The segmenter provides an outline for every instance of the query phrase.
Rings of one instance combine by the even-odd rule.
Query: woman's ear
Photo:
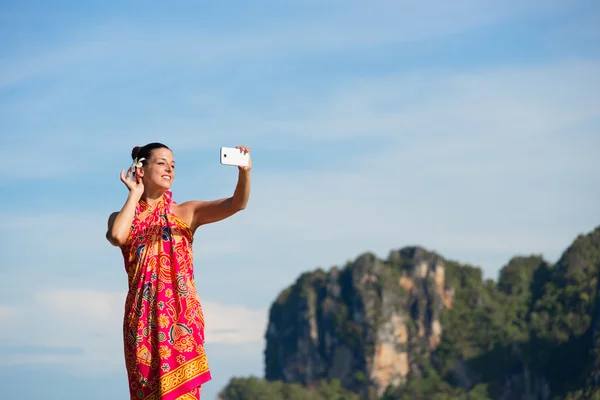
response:
[[[134,180],[139,183],[140,182],[141,182],[144,175],[144,173],[143,168],[136,168],[135,174],[134,176]]]

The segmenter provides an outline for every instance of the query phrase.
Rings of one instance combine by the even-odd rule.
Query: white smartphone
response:
[[[220,161],[222,165],[241,166],[248,166],[249,160],[249,153],[245,152],[240,149],[228,147],[220,147]]]

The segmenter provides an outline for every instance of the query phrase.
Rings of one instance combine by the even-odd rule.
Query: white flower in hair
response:
[[[146,160],[144,159],[146,158],[140,158],[139,160],[136,158],[135,158],[131,167],[132,172],[135,173],[136,168],[140,168],[143,166],[142,161]]]

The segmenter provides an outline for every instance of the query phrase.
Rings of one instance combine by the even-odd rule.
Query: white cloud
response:
[[[213,343],[254,343],[254,346],[262,346],[264,341],[264,335],[266,330],[268,313],[266,309],[252,309],[242,305],[229,305],[211,301],[204,301],[202,305],[207,325],[206,340]]]
[[[521,196],[513,196],[514,190],[524,183],[520,170],[511,171],[506,178],[516,180],[518,187],[508,181],[495,189],[493,179],[499,176],[483,166],[493,181],[486,186],[479,179],[448,177],[449,181],[441,185],[434,183],[434,178],[427,169],[423,172],[399,159],[395,164],[398,168],[395,172],[391,163],[387,163],[387,171],[381,174],[366,173],[355,178],[352,174],[328,174],[311,177],[307,174],[263,177],[272,186],[256,196],[249,208],[254,215],[247,220],[253,225],[243,229],[253,232],[266,232],[250,239],[255,247],[266,246],[271,253],[276,247],[291,249],[301,248],[320,262],[313,250],[322,244],[333,249],[340,246],[344,248],[344,253],[338,253],[338,262],[355,256],[361,248],[375,248],[380,251],[414,243],[428,247],[442,248],[451,254],[459,254],[467,258],[470,253],[510,254],[540,252],[554,255],[568,245],[580,228],[589,229],[593,226],[569,225],[570,214],[561,209],[564,200],[560,196],[552,198],[555,189],[545,186],[522,188]],[[277,196],[280,207],[269,206],[268,199]],[[484,267],[490,272],[499,267],[485,262]],[[468,167],[476,170],[477,164],[473,163]],[[331,260],[331,256],[324,256],[322,261]],[[487,175],[483,171],[481,175],[485,181]],[[481,183],[480,187],[468,188]]]
[[[9,307],[0,305],[0,320],[3,326],[11,326],[11,330],[5,330],[0,333],[0,339],[5,353],[0,362],[5,365],[18,364],[61,364],[73,371],[77,371],[83,366],[88,373],[118,369],[123,367],[122,344],[122,323],[124,302],[126,293],[87,289],[38,290],[22,300],[26,302]],[[208,300],[202,303],[207,322],[207,341],[213,344],[230,344],[256,346],[262,339],[266,325],[266,315],[263,309],[251,309],[241,305],[227,305]]]
[[[29,59],[6,62],[0,70],[0,87],[22,83],[28,79],[49,73],[70,70],[80,77],[92,65],[105,65],[107,70],[128,69],[143,64],[159,67],[184,61],[192,65],[203,66],[243,59],[265,60],[285,54],[317,53],[342,49],[358,49],[368,46],[418,40],[447,35],[533,13],[558,12],[566,6],[557,1],[531,4],[510,1],[494,4],[468,0],[449,3],[437,1],[421,2],[381,2],[376,5],[358,1],[333,4],[318,3],[318,12],[306,13],[305,3],[295,10],[290,5],[276,12],[276,18],[264,19],[263,23],[247,25],[246,30],[237,26],[233,29],[224,24],[220,30],[210,31],[193,19],[193,30],[183,22],[167,30],[157,29],[154,24],[141,24],[137,14],[135,19],[124,17],[107,19],[96,25],[72,33],[72,39],[61,46],[39,49]],[[252,6],[247,12],[256,12]]]
[[[121,308],[125,298],[125,293],[112,293],[86,289],[74,289],[72,290],[46,291],[39,292],[34,295],[35,302],[43,306],[53,310],[58,318],[65,317],[71,320],[82,322],[89,327],[95,330],[100,328],[106,324],[114,323],[120,319],[117,311]]]
[[[319,95],[318,100],[313,100],[313,113],[298,118],[260,124],[246,124],[261,130],[293,136],[296,141],[306,137],[317,140],[356,137],[397,137],[399,143],[409,142],[420,137],[425,139],[449,137],[455,145],[468,146],[467,140],[485,140],[491,136],[508,137],[529,136],[559,132],[569,126],[598,116],[599,100],[595,93],[600,89],[598,81],[595,77],[600,69],[599,62],[575,61],[543,66],[498,68],[466,73],[447,70],[425,69],[405,74],[350,80]],[[309,103],[309,95],[303,100]]]
[[[76,231],[85,237],[96,236],[101,230],[103,239],[103,235],[106,231],[108,217],[108,213],[104,216],[88,212],[73,212],[69,214],[65,214],[62,210],[42,213],[41,212],[33,213],[27,216],[17,216],[12,213],[2,212],[0,217],[11,224],[17,230],[29,233],[31,237],[38,239],[52,237],[53,232],[57,232],[64,233]],[[88,240],[88,243],[95,244],[95,243]],[[57,243],[52,243],[53,247]]]
[[[0,334],[4,347],[16,349],[1,359],[3,364],[28,363],[46,363],[61,364],[75,368],[86,366],[94,371],[120,367],[122,363],[122,351],[119,347],[120,333],[122,329],[120,325],[124,298],[122,293],[110,293],[94,290],[41,290],[22,297],[23,303],[12,306],[13,312],[9,324],[19,331],[20,335],[12,335],[5,331]],[[47,349],[36,353],[36,348]]]
[[[273,116],[271,107],[250,112],[233,106],[222,98],[211,112],[212,116],[205,119],[177,117],[167,112],[163,115],[148,118],[137,128],[125,134],[120,128],[113,133],[98,135],[97,146],[92,138],[85,143],[79,133],[67,134],[54,154],[61,162],[46,163],[44,169],[29,160],[44,159],[50,148],[55,148],[59,141],[43,140],[28,147],[6,148],[3,156],[11,172],[9,180],[27,177],[57,177],[73,171],[82,173],[99,168],[124,168],[123,164],[112,166],[111,159],[126,159],[130,148],[133,144],[161,138],[160,132],[173,132],[167,141],[171,147],[186,153],[208,148],[216,149],[224,142],[243,142],[252,146],[267,162],[271,152],[280,152],[297,143],[303,148],[327,141],[335,143],[354,138],[384,143],[394,152],[403,149],[402,157],[421,157],[421,153],[429,154],[430,158],[452,150],[464,151],[470,147],[476,157],[500,146],[516,151],[525,142],[553,140],[551,136],[564,136],[564,131],[598,117],[600,101],[595,94],[600,90],[596,76],[600,68],[597,62],[574,61],[551,65],[522,68],[497,68],[468,73],[439,70],[424,70],[405,75],[351,79],[315,93],[311,89],[285,88],[274,98],[292,109],[302,110],[299,114],[287,113],[283,116]],[[91,158],[97,160],[105,159],[110,162],[92,163],[84,161]],[[286,95],[291,90],[297,93],[291,101]],[[213,95],[209,92],[200,97],[207,99]],[[257,165],[261,166],[261,159],[257,157]],[[80,152],[84,146],[90,151]],[[303,157],[311,158],[308,151]]]

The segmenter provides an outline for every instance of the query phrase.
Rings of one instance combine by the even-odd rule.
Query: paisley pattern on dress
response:
[[[151,400],[200,399],[201,385],[212,378],[204,349],[204,316],[194,280],[192,244],[193,234],[188,225],[171,211],[172,193],[168,190],[155,205],[151,206],[141,199],[138,203],[127,242],[121,248],[128,277],[129,288],[126,300],[123,328],[125,361],[129,382],[130,400]]]

